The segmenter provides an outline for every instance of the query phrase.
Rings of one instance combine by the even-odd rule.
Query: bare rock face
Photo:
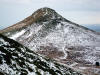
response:
[[[8,36],[8,37],[17,41],[30,49],[32,49],[31,50],[49,57],[55,59],[60,62],[64,63],[87,74],[87,73],[90,74],[90,75],[99,73],[100,69],[99,67],[95,67],[95,64],[98,60],[100,63],[100,34],[94,31],[79,25],[72,22],[64,18],[60,15],[54,10],[49,8],[42,8],[38,10],[30,16],[24,20],[16,24],[1,31],[0,31],[3,35]],[[94,71],[95,69],[95,73]]]

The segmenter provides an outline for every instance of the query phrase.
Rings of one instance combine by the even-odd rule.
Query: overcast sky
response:
[[[49,7],[55,10],[61,15],[67,19],[79,24],[100,24],[100,0],[0,0],[0,28],[6,27],[14,24],[22,20],[30,15],[35,11],[40,8],[45,7]]]

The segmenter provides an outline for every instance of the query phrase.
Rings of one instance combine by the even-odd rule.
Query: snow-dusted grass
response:
[[[72,61],[76,60],[80,61],[84,63],[87,62],[92,64],[93,66],[96,61],[100,61],[99,58],[100,60],[100,52],[99,54],[100,50],[100,35],[96,34],[96,32],[94,32],[88,29],[73,23],[67,21],[59,15],[52,11],[52,15],[46,8],[46,10],[42,9],[42,10],[44,14],[45,15],[41,16],[42,18],[41,20],[41,18],[40,17],[41,22],[34,23],[28,26],[27,26],[25,30],[23,29],[17,33],[12,35],[10,38],[14,39],[24,45],[32,50],[36,51],[37,52],[42,49],[39,47],[43,46],[44,47],[49,46],[53,48],[55,48],[59,51],[62,51],[64,55],[58,58],[57,60],[61,61],[59,60],[62,59],[66,59],[68,57],[68,53],[66,52],[70,52],[71,56],[75,59],[72,59],[72,57],[70,59],[74,60]],[[37,13],[35,13],[34,18],[36,17]],[[49,16],[47,18],[47,20],[45,16]],[[44,20],[45,18],[45,22],[43,19],[43,22],[42,21],[43,18]],[[86,61],[84,62],[82,61]],[[73,64],[72,65],[73,67]]]
[[[66,52],[67,50],[70,51],[65,47],[68,46],[66,47],[75,46],[73,47],[79,46],[88,47],[86,46],[92,47],[96,45],[94,44],[100,44],[98,43],[100,43],[98,40],[99,35],[97,35],[88,30],[86,30],[73,24],[67,23],[69,22],[61,21],[59,24],[58,22],[55,28],[56,29],[51,29],[53,28],[49,29],[52,31],[45,31],[47,29],[43,28],[50,22],[44,22],[42,23],[44,24],[40,25],[36,23],[29,26],[24,30],[21,31],[13,35],[9,38],[16,39],[18,38],[20,42],[21,41],[25,43],[23,44],[31,49],[36,51],[39,50],[40,45],[41,46],[49,46],[49,44],[52,44],[54,48],[55,46],[58,50],[63,52],[64,54],[64,56],[59,58],[62,59],[66,59],[68,55]],[[99,50],[99,46],[99,45],[98,46],[98,47],[94,48],[94,50],[91,49],[93,48],[89,49],[92,50],[91,53],[92,54],[88,54],[90,53],[88,49],[86,50],[84,51],[86,52],[80,51],[81,55],[83,53],[85,53],[85,55],[83,55],[82,59],[88,62],[94,63],[98,60],[97,59],[96,60],[97,56],[93,56],[91,55],[96,54],[97,50]],[[45,37],[41,37],[40,35],[44,35],[45,32],[47,33]],[[20,38],[17,37],[21,36],[20,37]],[[23,34],[26,33],[28,34]]]

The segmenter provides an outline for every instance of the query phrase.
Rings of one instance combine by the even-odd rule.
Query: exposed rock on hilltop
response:
[[[24,27],[27,26],[28,26],[35,22],[40,22],[38,21],[42,20],[46,21],[44,20],[49,19],[47,20],[51,19],[52,16],[57,16],[57,13],[52,9],[45,7],[46,8],[42,8],[36,11],[30,16],[26,18],[22,21],[15,24],[5,29],[0,31],[0,33],[4,33],[14,30],[14,31],[19,30],[19,29]],[[46,18],[47,16],[48,18]]]

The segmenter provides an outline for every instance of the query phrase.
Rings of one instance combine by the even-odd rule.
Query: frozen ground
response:
[[[87,73],[89,74],[87,75],[95,74],[99,74],[100,70],[100,67],[95,67],[95,62],[100,62],[100,34],[99,34],[96,32],[84,27],[77,24],[71,22],[67,20],[58,14],[53,10],[48,8],[42,8],[35,12],[31,17],[33,17],[37,20],[31,24],[24,27],[19,30],[17,30],[13,32],[13,30],[4,34],[5,35],[10,37],[15,40],[32,50],[33,50],[41,54],[49,57],[54,59],[58,61],[66,64],[73,68],[77,69],[86,74]],[[19,33],[21,34],[18,34]],[[97,71],[94,71],[95,70]]]

